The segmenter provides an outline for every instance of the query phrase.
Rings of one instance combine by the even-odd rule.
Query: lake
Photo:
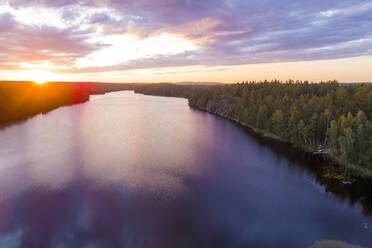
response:
[[[264,141],[228,120],[189,107],[186,99],[146,96],[127,91],[94,96],[87,103],[64,107],[10,126],[0,129],[0,247],[14,248],[19,247],[84,247],[88,248],[111,247],[189,248],[200,247],[251,247],[255,248],[276,247],[308,247],[320,240],[335,240],[366,247],[372,247],[371,195],[366,195],[359,200],[353,197],[353,190],[342,184],[332,193],[330,186],[319,182],[319,176],[313,171],[319,161],[300,154],[283,144],[274,144]]]

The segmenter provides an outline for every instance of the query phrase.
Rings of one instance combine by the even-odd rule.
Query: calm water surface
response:
[[[372,248],[372,229],[365,229],[362,224],[367,221],[372,227],[372,218],[368,217],[366,207],[357,202],[352,205],[348,199],[326,191],[325,187],[317,183],[314,175],[297,162],[261,143],[231,122],[216,116],[188,108],[186,99],[145,96],[128,92],[119,92],[93,97],[88,103],[60,108],[45,115],[40,115],[19,124],[0,129],[0,247],[57,247],[84,247],[88,248],[109,247],[153,247],[157,248],[230,247],[308,247],[318,240],[339,240]]]

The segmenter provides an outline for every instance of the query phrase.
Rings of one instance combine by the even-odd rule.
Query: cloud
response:
[[[85,1],[66,0],[57,0],[59,1],[51,0],[6,0],[2,0],[0,3],[6,4],[5,3],[12,5],[10,6],[19,7],[23,7],[28,6],[26,7],[33,6],[41,6],[56,7],[56,8],[74,4],[78,3],[82,3]]]
[[[72,60],[84,56],[101,47],[100,44],[93,44],[86,41],[90,33],[89,29],[85,31],[79,30],[74,27],[63,29],[47,26],[28,26],[17,23],[11,15],[7,13],[0,16],[0,58],[1,68],[17,63],[48,60],[57,65],[69,64],[68,60]]]
[[[13,30],[16,25],[16,23],[10,14],[2,14],[4,15],[0,15],[0,33],[3,33],[8,31]]]
[[[19,60],[33,58],[48,59],[57,64],[67,63],[66,71],[75,72],[99,70],[99,71],[122,70],[133,68],[149,68],[176,65],[224,65],[314,60],[352,57],[372,54],[372,4],[367,0],[344,1],[336,0],[293,1],[289,0],[247,0],[139,0],[135,1],[123,0],[103,0],[79,1],[65,0],[61,1],[43,0],[14,0],[7,3],[13,8],[21,8],[28,7],[61,9],[63,19],[72,20],[67,28],[57,29],[52,27],[30,28],[22,27],[8,16],[0,16],[0,32],[7,32],[7,40],[13,40],[0,50],[15,54]],[[143,40],[163,33],[173,34],[191,41],[200,48],[196,51],[191,51],[175,55],[155,55],[104,67],[74,68],[74,61],[85,57],[104,48],[101,44],[96,44],[89,42],[92,37],[132,34]],[[16,35],[22,32],[22,36]]]

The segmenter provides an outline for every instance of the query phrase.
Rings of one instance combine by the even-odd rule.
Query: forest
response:
[[[169,84],[116,84],[94,83],[73,83],[53,82],[41,85],[30,82],[0,83],[0,124],[24,119],[40,113],[45,113],[58,107],[88,101],[91,94],[102,94],[107,92],[123,90],[133,90],[137,93],[152,95],[180,97],[187,98],[190,106],[216,114],[235,121],[267,136],[283,140],[315,153],[326,154],[339,164],[344,165],[353,173],[364,176],[372,177],[372,84],[351,85],[342,85],[335,81],[313,83],[298,81],[279,82],[275,80],[259,82],[245,82],[220,86],[192,85],[192,86]]]
[[[190,95],[193,90],[210,88],[212,86],[208,85],[178,85],[170,83],[153,83],[155,84],[151,84],[139,85],[134,88],[134,92],[146,95],[166,96],[169,97],[181,97],[186,98]]]
[[[33,82],[0,82],[0,125],[25,119],[41,113],[45,113],[61,106],[81,103],[89,100],[89,96],[92,94],[102,94],[107,92],[123,90],[134,90],[134,84],[97,83],[88,83],[50,82],[40,85]]]
[[[191,106],[234,120],[252,128],[309,150],[328,155],[339,163],[344,165],[353,173],[371,177],[372,165],[372,84],[358,85],[341,85],[334,81],[315,83],[296,81],[289,81],[284,83],[279,81],[247,82],[210,88],[193,90],[187,93],[187,97]]]
[[[372,177],[372,84],[340,84],[336,81],[332,81],[316,83],[310,83],[306,81],[290,81],[284,82],[275,80],[259,82],[252,81],[220,86],[182,86],[171,84],[152,84],[134,88],[136,92],[150,95],[184,97],[188,99],[190,106],[216,114],[235,121],[252,129],[257,132],[269,137],[279,139],[293,144],[306,150],[322,156],[326,155],[338,164],[346,167],[351,174],[367,177]]]

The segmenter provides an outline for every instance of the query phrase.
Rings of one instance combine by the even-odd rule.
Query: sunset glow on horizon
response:
[[[28,70],[19,72],[20,76],[21,77],[17,80],[24,81],[32,81],[38,84],[43,84],[49,81],[57,81],[56,79],[60,78],[57,76],[59,75],[54,75],[54,74],[48,71],[42,70]]]
[[[141,82],[178,82],[183,81],[236,82],[246,80],[294,79],[315,81],[335,79],[342,82],[359,82],[372,81],[370,70],[372,66],[372,3],[368,1],[317,1],[298,3],[291,1],[249,1],[237,0],[211,1],[179,1],[177,5],[168,0],[139,0],[137,4],[126,1],[64,1],[60,2],[50,1],[0,0],[0,39],[3,43],[0,47],[0,80],[64,81]]]

